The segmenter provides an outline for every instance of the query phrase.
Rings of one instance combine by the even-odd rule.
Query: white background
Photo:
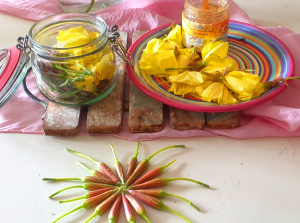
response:
[[[196,211],[183,202],[174,198],[167,198],[163,200],[166,204],[182,213],[194,223],[300,223],[300,198],[299,194],[300,182],[300,138],[233,139],[224,137],[209,137],[187,139],[169,139],[141,142],[139,159],[145,158],[160,148],[175,144],[186,144],[186,149],[173,149],[152,159],[150,167],[162,166],[175,158],[178,160],[165,171],[163,177],[187,177],[199,180],[211,185],[214,190],[209,190],[187,182],[171,182],[164,190],[186,197],[198,205],[202,212]],[[84,162],[92,168],[93,164],[64,151],[66,147],[88,154],[101,161],[105,161],[108,165],[113,166],[113,158],[109,145],[113,143],[117,152],[119,160],[126,164],[135,152],[136,143],[111,137],[103,136],[50,137],[50,136],[18,134],[0,134],[0,174],[1,178],[0,189],[0,223],[45,223],[50,222],[60,215],[80,205],[81,202],[59,204],[57,200],[80,196],[84,190],[76,189],[64,193],[52,200],[47,197],[57,190],[67,186],[76,185],[76,183],[50,183],[42,182],[42,177],[84,177],[87,173],[75,164],[77,160]],[[300,33],[299,13],[300,1],[296,0],[273,1],[269,0],[236,0],[242,9],[249,13],[251,19],[266,26],[285,26],[296,32]],[[14,45],[17,37],[27,33],[33,22],[13,17],[0,12],[0,48],[4,48]],[[147,208],[149,218],[155,223],[179,223],[184,221],[178,217],[165,211],[161,212]],[[72,214],[60,222],[83,222],[93,211],[80,210],[77,214]],[[106,213],[101,218],[97,217],[93,222],[107,222]],[[137,217],[138,222],[145,221]],[[123,212],[121,216],[124,219]]]

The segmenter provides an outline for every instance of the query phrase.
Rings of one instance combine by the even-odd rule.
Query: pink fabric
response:
[[[300,97],[298,97],[300,90],[300,81],[296,81],[290,82],[290,86],[279,96],[261,105],[242,111],[242,123],[241,127],[234,129],[222,129],[216,130],[212,129],[180,131],[174,130],[169,127],[169,118],[165,117],[164,130],[157,133],[146,133],[132,134],[128,129],[128,114],[124,113],[124,121],[123,130],[114,136],[130,140],[151,140],[168,137],[187,137],[210,136],[222,135],[237,138],[272,137],[279,137],[300,136]],[[183,8],[184,0],[129,0],[94,13],[99,15],[107,22],[109,26],[117,24],[121,30],[127,31],[130,38],[133,30],[148,30],[173,21],[180,21]],[[24,92],[21,86],[11,99],[4,107],[0,109],[0,132],[28,133],[35,134],[43,134],[42,122],[41,118],[44,112],[44,108],[30,99]],[[7,13],[27,19],[34,20],[39,20],[45,16],[60,12],[59,1],[55,0],[50,1],[44,0],[21,0],[17,1],[9,0],[0,0],[0,10]],[[282,27],[260,27],[273,34],[283,41],[290,50],[294,57],[296,66],[295,72],[295,76],[300,76],[300,35]],[[230,1],[230,5],[231,19],[248,23],[259,26],[251,21],[248,16],[234,1]],[[42,98],[35,84],[34,78],[31,75],[28,79],[28,86],[34,94]],[[81,117],[80,134],[87,134],[85,123],[85,112]]]

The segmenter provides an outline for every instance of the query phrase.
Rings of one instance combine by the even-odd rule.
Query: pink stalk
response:
[[[132,184],[135,185],[140,184],[152,179],[153,179],[158,176],[162,174],[164,170],[165,169],[176,161],[176,159],[166,165],[162,167],[155,168],[150,171],[144,175]]]
[[[149,223],[151,223],[151,222],[148,217],[147,217],[145,208],[132,196],[128,194],[125,194],[126,197],[132,206],[138,214],[142,217]]]
[[[126,178],[127,179],[131,176],[135,169],[137,165],[137,159],[139,148],[139,142],[137,142],[137,146],[135,156],[131,158],[130,162],[129,163],[127,171]]]
[[[83,223],[86,223],[93,219],[95,217],[99,215],[101,215],[111,207],[111,206],[118,197],[119,195],[119,191],[116,192],[116,193],[112,195],[107,199],[97,206],[94,213]]]
[[[192,222],[185,217],[176,211],[167,206],[160,200],[156,198],[139,192],[132,190],[128,190],[128,192],[146,204],[158,210],[167,210],[179,216],[185,220],[186,222],[190,223]]]
[[[101,183],[106,184],[115,185],[116,183],[110,179],[97,177],[93,176],[85,176],[87,177],[77,178],[44,178],[41,180],[46,181],[80,181],[86,183]]]
[[[123,195],[119,194],[112,207],[109,213],[108,218],[109,223],[115,223],[117,220],[119,216],[122,202],[122,196]]]
[[[62,192],[66,190],[77,188],[82,188],[89,191],[92,191],[105,188],[115,188],[115,186],[106,184],[94,183],[86,183],[82,185],[80,185],[72,186],[64,188],[50,195],[49,198],[51,198]]]
[[[141,193],[157,198],[163,198],[167,196],[170,196],[178,198],[186,202],[190,205],[195,209],[198,211],[199,211],[199,208],[190,201],[185,198],[175,194],[169,193],[166,192],[162,190],[157,190],[154,189],[150,190],[135,190],[140,193]]]
[[[117,159],[116,153],[114,148],[112,144],[109,145],[111,146],[114,156],[115,160],[115,164],[116,170],[120,179],[123,184],[124,182],[124,176],[122,163]]]
[[[59,201],[59,203],[65,203],[74,201],[82,199],[87,199],[98,196],[105,193],[109,191],[115,190],[117,189],[111,188],[102,188],[104,189],[100,189],[92,191],[87,192],[85,195],[77,198],[66,200]]]
[[[117,178],[113,172],[105,163],[97,161],[94,159],[88,156],[78,152],[68,149],[65,150],[71,153],[85,158],[88,159],[96,164],[101,172],[107,175],[110,179],[114,181],[115,183],[120,182],[118,178]]]
[[[184,178],[158,178],[151,180],[141,184],[133,185],[129,188],[132,189],[136,190],[141,189],[150,189],[160,187],[162,187],[168,184],[169,182],[177,180],[181,180],[193,182],[207,188],[209,188],[209,185],[206,184],[199,181],[193,180],[194,179]]]
[[[104,174],[98,170],[94,170],[90,169],[86,166],[80,162],[77,161],[76,163],[84,169],[91,173],[93,176],[97,177],[111,179],[105,174]]]
[[[88,199],[83,202],[82,205],[81,205],[74,209],[64,214],[58,218],[54,221],[52,222],[54,223],[56,222],[67,215],[68,215],[78,210],[83,208],[87,209],[95,206],[109,197],[113,196],[111,195],[115,193],[116,193],[116,188],[115,190],[109,191],[108,191],[105,193]]]
[[[122,194],[122,200],[124,208],[125,214],[126,219],[128,223],[135,223],[135,216],[130,206],[129,202],[123,193]]]
[[[161,152],[171,148],[186,147],[183,145],[176,145],[172,146],[169,146],[162,149],[161,149],[150,156],[146,159],[142,160],[138,165],[135,170],[129,178],[126,183],[128,186],[132,184],[136,178],[146,170],[148,166],[151,159],[155,156]]]

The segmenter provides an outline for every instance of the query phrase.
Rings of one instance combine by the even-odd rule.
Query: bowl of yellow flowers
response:
[[[286,81],[293,79],[294,67],[294,60],[288,48],[277,38],[271,34],[261,29],[251,25],[234,21],[230,21],[227,41],[212,41],[199,51],[195,48],[184,48],[182,36],[182,30],[180,24],[168,24],[148,32],[135,41],[129,50],[132,66],[127,65],[127,72],[132,82],[146,94],[163,103],[181,109],[202,112],[221,112],[241,110],[269,100],[281,93],[286,87]]]

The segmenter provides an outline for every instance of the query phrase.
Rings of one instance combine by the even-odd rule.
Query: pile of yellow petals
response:
[[[200,55],[197,54],[195,49],[188,49],[183,47],[182,40],[181,26],[174,24],[167,37],[160,39],[155,38],[149,41],[139,62],[140,70],[147,73],[149,75],[153,75],[164,78],[170,83],[170,88],[168,91],[181,96],[190,95],[204,101],[216,103],[220,105],[224,105],[233,104],[252,99],[261,95],[267,90],[261,82],[259,76],[239,69],[237,62],[227,56],[229,47],[228,42],[221,41],[211,42],[203,48]]]
[[[96,32],[92,32],[87,30],[82,26],[77,27],[71,28],[65,31],[60,31],[57,37],[57,43],[54,47],[61,48],[71,48],[66,50],[62,50],[61,52],[66,53],[72,57],[79,57],[75,60],[70,60],[66,65],[71,69],[77,71],[83,71],[87,69],[91,75],[87,75],[84,77],[84,81],[80,80],[73,83],[76,88],[91,92],[96,91],[96,87],[102,80],[107,79],[111,79],[115,71],[115,66],[113,63],[114,57],[109,45],[99,52],[88,56],[83,56],[96,50],[97,44],[90,44],[100,36],[100,33]],[[72,74],[68,74],[73,78],[76,78],[76,75]]]

